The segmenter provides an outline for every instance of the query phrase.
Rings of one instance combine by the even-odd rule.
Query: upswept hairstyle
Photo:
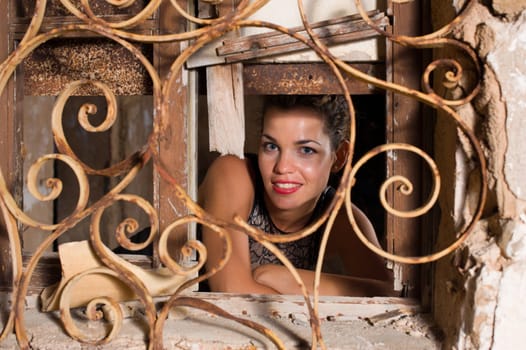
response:
[[[264,101],[262,113],[264,118],[268,110],[272,107],[287,111],[298,107],[311,109],[321,116],[324,122],[324,130],[330,138],[332,150],[336,150],[339,145],[344,141],[349,139],[349,109],[346,101],[344,95],[267,95]]]

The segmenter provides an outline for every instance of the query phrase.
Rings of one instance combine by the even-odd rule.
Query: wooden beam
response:
[[[258,58],[289,53],[307,49],[308,46],[287,34],[282,33],[278,31],[273,31],[265,33],[233,39],[229,39],[223,40],[222,45],[216,49],[217,55],[225,57],[225,62],[229,63]],[[323,43],[328,46],[356,41],[360,41],[378,36],[378,33],[357,15],[352,15],[345,17],[318,22],[313,25],[313,30]],[[372,18],[373,22],[380,27],[385,27],[388,23],[388,18],[382,13],[375,11]],[[295,27],[290,29],[291,31],[302,35],[308,39],[308,36],[304,27]]]
[[[17,123],[14,114],[14,89],[13,80],[11,78],[0,95],[0,151],[2,155],[0,158],[0,169],[8,190],[17,200],[20,199],[21,191],[17,185],[17,177],[19,173],[17,158],[17,145],[21,145],[20,144],[16,135]],[[0,216],[0,267],[0,285],[11,285],[12,277],[12,258],[10,255],[10,244],[7,232],[6,224]],[[9,32],[9,23],[12,19],[13,14],[9,12],[9,1],[0,1],[0,13],[6,14],[0,24],[0,37],[3,38],[0,42],[0,62],[4,62],[8,56],[13,44]]]
[[[160,124],[167,126],[160,131],[159,144],[159,152],[160,160],[166,171],[174,177],[178,185],[188,192],[189,184],[189,161],[187,149],[189,140],[188,135],[187,118],[189,113],[188,98],[188,71],[181,69],[174,78],[177,82],[172,90],[165,93],[163,102],[167,105],[166,113],[160,116]],[[159,225],[161,232],[175,220],[188,214],[188,210],[184,203],[178,198],[176,190],[166,181],[159,176],[154,176],[154,202],[159,214]],[[182,42],[154,44],[154,60],[161,79],[165,80],[175,58],[180,54]],[[184,32],[186,28],[186,22],[167,0],[159,8],[159,32]],[[177,252],[177,247],[182,246],[188,239],[186,227],[181,227],[181,231],[170,236],[171,240],[170,244]],[[154,265],[159,264],[158,251],[154,250]],[[184,0],[177,0],[184,8],[188,2]],[[182,256],[173,256],[174,259],[182,258]]]
[[[387,143],[407,143],[422,148],[422,106],[416,99],[404,96],[400,94],[388,93],[386,132]],[[422,186],[421,165],[420,160],[407,152],[396,152],[396,156],[387,158],[388,177],[395,175],[404,175],[410,180],[414,187],[412,195],[408,196],[393,187],[388,197],[389,203],[395,208],[402,211],[416,208],[421,205]],[[387,230],[387,245],[390,252],[402,256],[416,256],[421,255],[421,218],[406,219],[387,214],[386,224]],[[391,56],[391,64],[388,68],[388,77],[394,83],[413,89],[419,90],[422,67],[420,52],[395,44],[390,44],[387,54]],[[420,35],[421,11],[420,2],[396,3],[392,1],[392,11],[394,20],[392,29],[393,35],[402,35],[415,36]],[[419,272],[420,266],[402,264],[394,264],[395,280],[403,284],[409,297],[420,297]]]
[[[207,67],[207,93],[208,113],[209,135],[209,145],[210,151],[216,151],[222,154],[233,154],[243,159],[244,153],[245,129],[243,79],[243,66],[240,62],[236,64],[222,65]]]

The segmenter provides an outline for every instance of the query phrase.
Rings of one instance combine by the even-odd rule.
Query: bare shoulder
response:
[[[240,185],[252,185],[252,181],[250,165],[247,159],[241,159],[236,156],[230,155],[225,155],[217,158],[212,162],[200,187],[200,192],[206,189],[210,191],[213,187],[220,186],[227,186],[235,184]]]
[[[254,197],[254,185],[251,167],[249,160],[245,159],[241,159],[232,155],[225,155],[219,157],[212,162],[201,185],[199,187],[199,204],[203,206],[207,210],[235,211],[238,215],[244,215],[251,205]]]
[[[229,175],[238,173],[240,171],[247,171],[248,173],[249,168],[248,159],[242,159],[236,156],[232,155],[222,155],[215,159],[210,166],[207,173],[207,178],[211,173],[212,175],[227,174]]]

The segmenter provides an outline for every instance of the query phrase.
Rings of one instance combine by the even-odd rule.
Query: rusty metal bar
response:
[[[339,83],[331,73],[330,69],[326,64],[320,63],[293,63],[271,64],[260,64],[248,63],[243,66],[244,84],[245,94],[252,95],[295,94],[340,94],[342,89]],[[351,76],[344,76],[345,81],[348,88],[355,95],[377,93],[385,92],[361,81],[355,79]],[[381,63],[357,63],[352,66],[367,74],[378,77],[384,76],[385,65]]]
[[[113,127],[118,116],[117,94],[107,82],[91,77],[65,82],[57,97],[50,119],[50,125],[57,153],[40,155],[31,167],[25,181],[28,191],[39,201],[53,201],[64,191],[61,179],[51,178],[45,180],[46,193],[41,193],[39,174],[42,167],[53,162],[63,162],[72,170],[78,182],[79,198],[67,217],[55,223],[42,222],[24,212],[12,189],[8,163],[0,173],[0,207],[9,242],[12,282],[12,305],[0,339],[14,331],[20,347],[29,348],[28,332],[24,324],[25,301],[32,279],[37,273],[37,265],[54,241],[83,220],[90,220],[90,232],[85,236],[105,268],[91,270],[75,277],[65,288],[60,302],[61,318],[67,333],[77,341],[95,344],[109,343],[118,332],[123,316],[116,301],[105,298],[96,298],[87,305],[86,314],[92,320],[101,319],[100,304],[107,306],[103,310],[112,313],[113,326],[105,336],[99,339],[88,339],[74,324],[70,316],[69,303],[70,291],[77,281],[90,274],[108,275],[127,284],[144,307],[146,321],[149,327],[147,336],[150,349],[163,349],[163,325],[171,308],[180,305],[204,310],[217,316],[227,318],[260,332],[279,348],[284,345],[272,330],[247,320],[236,317],[206,301],[180,295],[184,290],[207,278],[227,262],[231,248],[228,230],[234,228],[261,242],[279,258],[302,288],[312,330],[312,348],[325,348],[318,313],[318,286],[324,252],[337,210],[344,206],[352,226],[361,241],[374,252],[390,260],[406,264],[423,264],[440,259],[463,244],[481,215],[486,197],[486,165],[481,146],[474,133],[457,114],[455,108],[470,102],[479,90],[478,82],[470,86],[467,94],[456,100],[449,100],[438,95],[430,85],[430,76],[439,68],[446,68],[445,85],[450,88],[460,84],[463,67],[456,58],[437,60],[428,66],[422,78],[423,91],[388,82],[383,74],[372,73],[369,65],[354,65],[336,58],[305,17],[301,0],[297,5],[303,21],[303,31],[248,18],[269,1],[263,0],[241,0],[231,12],[214,19],[198,19],[183,9],[184,1],[169,1],[153,0],[137,10],[136,1],[60,1],[70,20],[64,24],[45,19],[47,0],[36,0],[33,14],[18,45],[0,64],[0,91],[7,95],[16,70],[27,57],[51,40],[65,38],[74,35],[103,38],[116,44],[141,64],[152,85],[154,125],[149,140],[133,154],[103,169],[96,169],[83,162],[70,145],[63,129],[65,103],[82,88],[92,88],[105,98],[107,111],[100,125],[92,123],[90,117],[96,113],[96,105],[85,103],[76,113],[81,129],[89,133],[102,133]],[[407,210],[394,207],[386,195],[394,186],[403,195],[411,194],[413,183],[406,177],[392,173],[378,192],[385,211],[397,217],[410,218],[422,216],[434,206],[441,190],[439,170],[431,157],[413,145],[398,143],[385,144],[371,150],[352,164],[347,161],[341,184],[329,209],[312,225],[297,233],[277,236],[267,234],[249,226],[241,217],[231,222],[223,222],[205,212],[185,191],[183,182],[185,169],[174,169],[169,162],[175,157],[163,155],[163,149],[185,154],[186,150],[175,150],[166,146],[174,126],[170,112],[175,102],[184,110],[183,98],[175,96],[186,60],[201,48],[216,39],[245,26],[265,27],[316,53],[324,65],[279,67],[281,82],[300,76],[312,80],[317,75],[331,78],[330,83],[322,83],[319,88],[309,83],[299,84],[313,88],[316,93],[339,92],[346,95],[351,116],[350,151],[352,157],[356,135],[354,108],[352,104],[351,91],[385,91],[412,99],[442,112],[456,124],[459,131],[471,144],[480,174],[479,201],[470,221],[449,247],[425,256],[400,256],[376,247],[367,240],[357,225],[351,209],[351,189],[362,166],[378,154],[396,151],[413,153],[423,160],[432,174],[433,186],[427,200],[417,208]],[[184,276],[188,279],[179,286],[160,311],[156,310],[152,295],[143,281],[124,264],[122,258],[110,254],[101,237],[101,223],[105,211],[118,201],[137,207],[149,219],[150,227],[146,241],[140,244],[132,243],[127,236],[138,229],[136,218],[128,218],[118,225],[115,234],[120,245],[131,250],[142,249],[151,242],[156,242],[160,262],[176,276]],[[222,237],[225,245],[225,255],[219,266],[203,275],[194,277],[206,260],[206,250],[199,240],[189,240],[180,247],[181,256],[188,256],[197,252],[200,260],[189,267],[171,258],[168,247],[169,237],[178,227],[191,223],[206,225]],[[356,0],[360,17],[371,31],[401,45],[416,48],[430,48],[450,45],[463,53],[480,77],[481,73],[477,55],[470,47],[451,38],[449,34],[469,13],[470,5],[449,25],[433,33],[420,37],[396,36],[376,24]],[[326,222],[316,270],[315,296],[312,300],[298,272],[273,243],[293,241],[311,234]],[[124,193],[126,188],[149,162],[154,164],[155,173],[179,201],[177,205],[186,211],[168,220],[164,212],[142,197]],[[183,18],[197,24],[199,28],[186,31],[157,33],[147,30],[160,6],[168,6]],[[152,62],[136,45],[146,44],[180,43],[180,52],[172,62]],[[24,266],[19,227],[31,227],[46,231],[48,235]],[[115,185],[100,198],[90,202],[90,175],[115,179]],[[99,14],[100,8],[91,3],[124,9],[135,5],[132,15],[104,16]],[[265,89],[260,86],[248,87],[250,93],[307,92],[302,88]],[[266,66],[246,65],[245,74],[261,75]],[[12,142],[12,136],[1,130],[2,142]],[[17,22],[14,27],[18,32],[26,22]],[[217,5],[223,1],[206,1]],[[184,120],[178,120],[177,125],[184,124]],[[161,68],[167,74],[159,75]]]

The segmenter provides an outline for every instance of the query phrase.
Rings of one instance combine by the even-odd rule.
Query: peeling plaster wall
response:
[[[481,80],[481,93],[472,103],[459,109],[458,113],[476,132],[483,145],[488,167],[488,199],[482,216],[464,247],[436,264],[434,308],[435,318],[445,332],[445,348],[472,349],[516,349],[524,347],[524,330],[526,326],[526,308],[522,305],[526,292],[526,162],[526,139],[522,136],[526,127],[526,120],[522,113],[526,107],[526,0],[495,0],[491,2],[477,3],[461,26],[454,31],[456,38],[467,43],[476,50],[482,61],[484,71]],[[458,139],[454,123],[441,120],[440,115],[436,130],[437,146],[437,161],[448,174],[443,184],[455,186],[455,194],[440,201],[442,213],[438,246],[454,239],[455,228],[460,223],[469,221],[470,205],[476,197],[478,181],[472,176],[470,164],[459,161],[463,155],[469,155],[469,148]],[[433,20],[436,27],[448,23],[463,4],[461,0],[433,1]],[[468,208],[463,211],[457,208]]]
[[[504,166],[504,172],[505,180],[516,199],[526,200],[526,183],[523,172],[526,166],[526,143],[522,142],[523,138],[522,132],[526,126],[526,120],[522,113],[526,108],[526,81],[525,77],[526,71],[526,64],[524,58],[526,54],[526,11],[516,22],[509,24],[498,22],[493,25],[494,47],[487,56],[487,63],[495,72],[497,77],[501,82],[502,93],[505,98],[508,115],[506,121],[507,139],[510,146],[506,151],[506,162]]]

